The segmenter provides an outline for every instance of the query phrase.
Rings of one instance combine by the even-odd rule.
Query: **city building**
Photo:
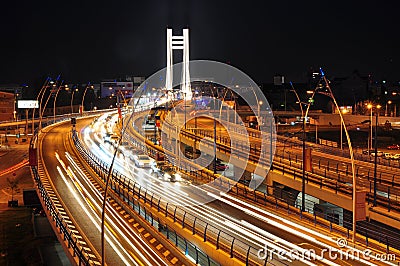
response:
[[[14,93],[4,92],[0,92],[0,121],[11,121],[14,119],[15,103],[15,98]]]
[[[344,77],[336,77],[332,79],[332,85],[331,83],[332,90],[336,98],[339,105],[344,106],[353,106],[353,114],[360,113],[360,111],[357,107],[357,103],[361,102],[369,98],[370,82],[370,76],[363,76],[356,70],[348,76]]]
[[[2,92],[6,92],[10,93],[17,94],[21,95],[23,91],[23,86],[16,84],[0,84],[0,91]]]
[[[125,98],[130,98],[132,97],[134,92],[140,85],[145,79],[145,77],[135,77],[127,76],[123,79],[121,79],[105,80],[101,81],[100,86],[101,98],[111,97],[115,97],[117,94],[121,95]]]

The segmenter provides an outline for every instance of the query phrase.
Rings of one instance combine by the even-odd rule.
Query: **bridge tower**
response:
[[[166,88],[168,92],[172,91],[173,77],[173,50],[183,50],[182,70],[181,89],[181,93],[183,94],[184,100],[191,100],[192,94],[190,82],[189,63],[189,29],[183,29],[183,36],[172,36],[172,29],[167,28],[167,58],[166,81]]]

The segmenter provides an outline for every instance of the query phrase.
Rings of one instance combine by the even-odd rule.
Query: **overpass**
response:
[[[177,234],[186,234],[187,237],[192,234],[195,227],[194,235],[197,239],[196,242],[199,247],[204,250],[214,258],[218,257],[218,249],[227,251],[229,257],[229,251],[237,259],[241,258],[242,262],[244,254],[244,262],[246,262],[246,249],[243,248],[238,238],[232,238],[231,246],[227,245],[227,238],[229,236],[222,233],[218,234],[213,233],[212,229],[212,225],[199,218],[196,219],[197,216],[189,216],[193,214],[180,211],[171,203],[163,202],[161,206],[159,201],[157,201],[157,195],[161,195],[159,191],[158,194],[148,192],[148,188],[141,188],[127,179],[122,180],[121,175],[117,172],[113,172],[113,182],[111,186],[113,190],[118,196],[118,197],[112,199],[110,203],[111,204],[117,203],[122,204],[121,199],[125,200],[129,204],[133,204],[134,210],[144,217],[147,222],[151,224],[159,224],[160,220],[162,225],[166,225],[166,231],[162,231],[171,241],[177,237]],[[78,154],[75,153],[73,160],[68,161],[71,166],[73,161],[77,162],[80,156],[82,156],[94,171],[104,180],[107,167],[105,163],[98,159],[96,160],[92,157],[87,157],[87,153],[74,141],[74,145],[77,145]],[[45,135],[49,138],[47,142],[50,145],[60,152],[60,147],[69,146],[68,142],[71,142],[61,137],[67,133],[65,129],[70,127],[67,122],[63,129],[51,128],[45,130]],[[82,221],[77,223],[73,223],[70,228],[66,231],[63,230],[58,233],[61,239],[68,239],[64,246],[67,248],[74,243],[82,243],[91,244],[91,237],[83,239],[78,236],[73,236],[80,241],[67,238],[68,234],[67,232],[80,231],[72,228],[79,228],[86,223]],[[54,199],[46,198],[45,202],[52,202],[52,212],[48,214],[48,217],[61,217],[58,213],[67,214],[71,214],[70,210],[65,212],[65,203],[54,202],[54,200],[70,198],[70,196],[65,195],[61,197],[57,194],[51,193],[51,197],[57,196]],[[85,169],[86,175],[92,171],[83,165],[79,165],[73,172],[81,172],[77,169]],[[64,222],[54,222],[55,230],[57,230],[57,225],[59,226],[72,223],[65,220]],[[238,186],[236,187],[237,193],[244,193],[243,195],[252,196],[250,194]],[[43,162],[55,161],[51,157],[52,152],[46,152],[47,159],[43,160]],[[123,209],[123,216],[129,214],[130,210],[125,206]],[[93,249],[89,247],[94,252],[93,256],[97,257],[95,250],[99,250],[96,246],[96,244],[92,244]],[[225,196],[220,200],[225,202],[232,200],[229,197]],[[51,187],[58,190],[64,186],[60,184],[56,186],[52,185]],[[69,156],[67,154],[62,156],[62,161],[67,161]],[[255,259],[254,254],[255,249],[249,249],[253,259]],[[82,215],[77,214],[72,214],[73,220],[74,220]],[[51,166],[49,168],[53,173],[54,169],[51,164],[45,163]],[[220,202],[212,207],[218,209]],[[55,144],[54,139],[59,139],[59,144]],[[209,248],[210,243],[214,243],[214,248]],[[296,243],[304,242],[304,240],[295,240]],[[49,188],[48,184],[43,191],[48,191]],[[259,214],[263,216],[268,215],[263,212]],[[245,209],[254,208],[246,205]],[[195,254],[199,254],[197,249],[194,249]],[[255,194],[258,199],[262,198],[257,194]],[[42,178],[39,174],[38,180],[42,180]],[[86,197],[93,193],[91,192],[85,196]],[[86,187],[89,185],[82,185],[82,187]],[[96,186],[96,189],[101,189],[100,187]],[[64,210],[58,209],[62,206]],[[232,253],[232,247],[236,247],[233,249],[234,253]],[[95,183],[102,184],[99,181]],[[42,149],[47,151],[48,148]],[[207,234],[203,235],[206,230]],[[175,244],[178,245],[177,239]],[[43,171],[39,172],[43,175]],[[78,254],[74,252],[70,254]],[[83,256],[87,256],[84,252]],[[261,210],[257,208],[259,212]],[[59,180],[57,182],[63,181]],[[53,174],[48,175],[52,176]]]
[[[332,156],[329,158],[334,161],[338,161],[346,163],[345,170],[330,166],[328,161],[321,168],[321,159],[319,164],[314,163],[311,171],[306,173],[306,194],[310,195],[324,202],[328,202],[352,212],[352,199],[351,192],[352,188],[351,174],[349,170],[350,159]],[[372,197],[371,188],[373,188],[373,181],[369,172],[365,168],[371,169],[374,165],[364,162],[356,162],[360,167],[357,168],[357,174],[359,181],[359,185],[369,192],[367,193],[368,197],[366,204],[367,215],[368,219],[374,220],[391,226],[400,230],[399,198],[400,194],[398,187],[400,183],[400,178],[392,173],[391,176],[379,174],[378,190],[383,192],[378,195],[378,206],[374,207],[369,205]],[[296,195],[301,191],[302,177],[301,162],[293,163],[294,155],[291,159],[288,153],[297,149],[294,148],[283,150],[279,148],[279,142],[278,147],[272,170],[267,175],[262,172],[254,172],[261,176],[266,176],[265,185],[270,194],[281,189],[279,185],[283,185]],[[235,145],[236,149],[231,149],[232,133],[230,139],[222,128],[222,134],[218,128],[217,145],[217,157],[225,161],[230,161],[236,167],[244,168],[245,172],[253,172],[257,169],[255,162],[268,166],[268,161],[259,157],[259,147],[257,147],[257,143],[251,142],[249,151],[251,152],[249,160],[241,156],[240,151],[237,150],[240,145]],[[213,149],[214,144],[213,129],[196,129],[190,123],[186,129],[181,129],[178,142],[195,148],[204,151]],[[170,139],[178,138],[173,134],[175,125],[169,120],[165,120],[162,128],[168,130],[163,130],[163,134],[167,134]],[[312,153],[317,157],[327,157],[327,154],[316,151]],[[384,171],[385,166],[378,166],[378,171]],[[398,172],[397,168],[391,168],[385,172],[392,171]],[[296,196],[288,201],[294,204]],[[250,130],[252,135],[256,136],[257,132]],[[233,132],[235,128],[228,128],[227,130]],[[313,145],[313,149],[318,149],[318,145]],[[290,145],[296,146],[296,142]],[[300,150],[296,151],[299,155]],[[301,154],[297,157],[301,158]],[[340,168],[344,168],[341,164]]]

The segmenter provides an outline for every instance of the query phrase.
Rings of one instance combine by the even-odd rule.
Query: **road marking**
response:
[[[171,251],[167,250],[162,254],[166,257],[171,253],[169,252]]]

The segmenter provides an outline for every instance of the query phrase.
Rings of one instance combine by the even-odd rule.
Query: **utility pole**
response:
[[[378,120],[378,111],[376,107],[375,111],[376,111],[375,115],[376,119],[375,123],[374,146],[374,150],[375,154],[374,159],[374,189],[373,204],[374,208],[376,205],[377,187],[377,156],[377,138]]]
[[[302,153],[303,157],[302,159],[303,163],[302,168],[302,202],[301,209],[303,213],[305,210],[305,177],[306,159],[305,161],[306,155],[306,134],[305,130],[306,118],[307,117],[303,116],[303,122],[302,129],[303,133],[302,142]]]

